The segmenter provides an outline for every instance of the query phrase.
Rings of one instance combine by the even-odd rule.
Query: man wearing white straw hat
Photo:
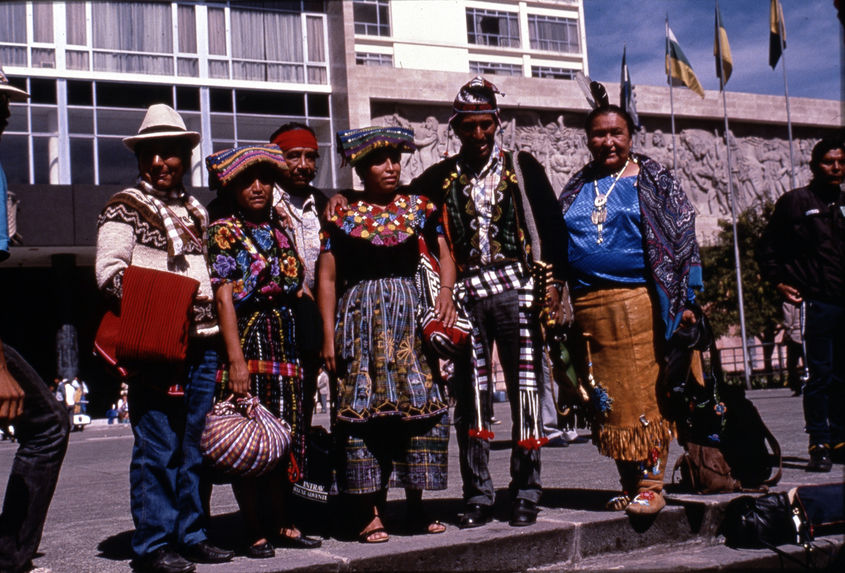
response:
[[[19,445],[10,473],[0,521],[0,572],[33,571],[32,559],[39,545],[47,513],[56,485],[67,446],[69,421],[63,406],[54,397],[47,385],[30,365],[13,349],[0,341],[0,427],[13,423]],[[24,102],[29,96],[26,92],[11,85],[0,67],[0,137],[5,129],[9,115],[9,101]],[[6,178],[0,166],[0,262],[9,256],[6,208]]]
[[[135,440],[130,468],[131,510],[136,529],[131,544],[136,557],[133,564],[136,570],[171,573],[185,573],[195,570],[192,562],[215,563],[229,561],[234,553],[212,546],[207,540],[200,482],[202,459],[199,446],[206,415],[212,405],[220,341],[203,245],[209,216],[200,202],[185,191],[182,181],[191,164],[191,150],[199,143],[200,134],[187,129],[181,115],[165,104],[150,105],[137,134],[122,140],[136,155],[140,174],[136,185],[113,195],[99,217],[95,270],[98,286],[115,308],[122,302],[124,273],[130,265],[172,273],[194,279],[200,284],[190,312],[189,339],[185,364],[171,363],[160,366],[143,363],[129,377],[130,419]],[[169,293],[161,292],[159,297],[164,300]]]

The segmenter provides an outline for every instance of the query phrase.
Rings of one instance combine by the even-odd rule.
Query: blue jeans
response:
[[[845,441],[845,307],[825,302],[807,300],[806,307],[805,340],[808,366],[810,377],[805,386],[803,400],[806,431],[809,435],[811,445],[818,444],[828,444],[832,446]]]
[[[516,290],[509,290],[471,303],[468,308],[470,320],[477,327],[487,355],[487,364],[493,364],[490,358],[493,342],[495,341],[505,380],[513,423],[511,436],[512,444],[510,467],[511,482],[509,489],[513,499],[523,499],[537,503],[541,497],[542,489],[540,478],[540,450],[526,450],[517,445],[519,438],[519,387],[518,373],[520,346],[518,315],[518,294]],[[468,438],[468,430],[473,425],[472,404],[474,398],[469,361],[466,359],[456,364],[455,386],[456,398],[455,421],[463,486],[463,496],[466,503],[492,506],[495,500],[495,489],[488,467],[490,443],[486,440]],[[543,373],[539,357],[541,346],[538,329],[535,334],[535,372]],[[491,398],[485,391],[482,397],[482,409],[488,416],[493,414]],[[538,375],[538,383],[543,384],[543,375]]]
[[[136,529],[131,544],[135,555],[142,556],[170,544],[190,545],[206,540],[205,516],[201,496],[200,478],[202,471],[202,458],[199,446],[206,415],[212,406],[218,360],[217,339],[206,341],[199,339],[191,341],[182,377],[185,397],[169,397],[165,389],[173,378],[175,367],[146,369],[129,382],[129,413],[135,439],[130,467],[131,511]]]
[[[13,422],[16,438],[20,443],[10,473],[0,523],[0,572],[23,570],[35,553],[39,545],[46,516],[56,485],[68,443],[69,421],[64,405],[56,400],[53,394],[31,366],[13,348],[3,345],[8,370],[25,393],[23,414]]]

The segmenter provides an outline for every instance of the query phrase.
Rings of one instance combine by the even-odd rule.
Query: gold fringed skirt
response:
[[[647,459],[653,448],[666,448],[672,438],[672,426],[659,412],[656,387],[660,370],[660,354],[663,344],[659,320],[646,287],[602,289],[583,294],[574,299],[575,321],[580,331],[588,334],[595,380],[605,388],[612,401],[611,408],[594,432],[594,439],[601,454],[623,461],[639,461]]]

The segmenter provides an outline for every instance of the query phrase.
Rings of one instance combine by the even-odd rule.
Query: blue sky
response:
[[[668,11],[670,25],[704,89],[718,90],[713,54],[714,26],[714,0],[584,0],[590,79],[606,82],[619,82],[623,45],[627,44],[627,62],[634,85],[666,85],[664,66],[664,21]],[[781,0],[786,25],[787,48],[785,53],[790,97],[807,97],[840,100],[841,94],[842,60],[840,26],[832,0]],[[784,93],[782,59],[773,72],[768,63],[770,0],[721,0],[720,7],[722,21],[727,31],[734,63],[733,73],[727,85],[728,91],[780,95]]]

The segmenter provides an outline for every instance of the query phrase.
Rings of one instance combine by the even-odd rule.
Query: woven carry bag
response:
[[[440,356],[444,358],[456,358],[467,345],[472,328],[470,321],[461,311],[459,306],[457,319],[453,327],[445,327],[441,321],[437,318],[434,309],[436,300],[440,289],[439,268],[439,262],[430,252],[422,236],[418,237],[420,255],[417,270],[414,277],[415,284],[420,298],[416,313],[417,322],[421,330],[423,341],[428,345]]]
[[[214,469],[228,475],[243,477],[254,477],[262,475],[274,469],[288,454],[291,443],[290,427],[283,421],[277,418],[261,404],[257,397],[242,398],[233,402],[231,396],[229,399],[216,403],[206,417],[206,423],[201,440],[201,450],[206,463]]]

